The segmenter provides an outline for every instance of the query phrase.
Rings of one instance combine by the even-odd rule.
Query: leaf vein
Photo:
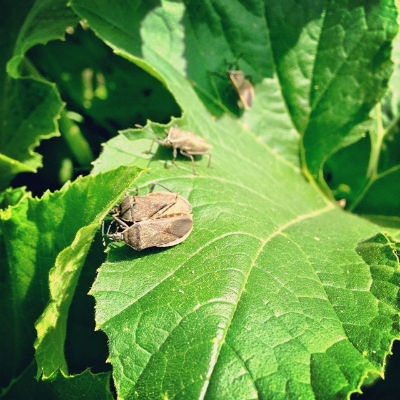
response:
[[[242,294],[244,293],[247,282],[258,258],[268,242],[291,226],[300,222],[306,219],[313,218],[331,210],[334,208],[334,204],[329,204],[325,207],[306,214],[302,214],[282,225],[277,229],[266,237],[261,243],[254,256],[251,261],[249,268],[238,294],[237,302],[225,327],[223,333],[220,343],[224,343],[228,331],[231,325],[238,307]],[[204,383],[201,392],[204,396],[199,396],[199,400],[203,400],[206,393],[215,366],[217,362],[221,347],[221,344],[218,349],[218,353],[215,357],[211,357],[209,372],[208,372]]]

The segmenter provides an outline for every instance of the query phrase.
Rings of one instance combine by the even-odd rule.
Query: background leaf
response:
[[[395,67],[389,82],[389,90],[370,114],[371,121],[364,131],[364,137],[356,143],[339,151],[328,160],[326,171],[329,175],[329,183],[336,197],[346,199],[348,208],[369,218],[385,226],[400,227],[398,215],[400,210],[399,195],[399,164],[400,158],[399,143],[400,139],[399,128],[400,102],[399,92],[400,74],[400,36],[399,33],[393,43],[393,50],[392,57]]]
[[[78,26],[73,35],[68,35],[66,42],[54,41],[45,46],[37,46],[29,52],[28,56],[43,75],[52,81],[56,83],[69,109],[76,111],[96,125],[97,129],[96,135],[101,136],[99,129],[106,130],[108,135],[102,138],[104,140],[115,135],[116,130],[132,126],[136,123],[145,124],[147,118],[154,121],[167,122],[171,115],[180,116],[180,111],[172,97],[158,81],[133,64],[115,54],[86,27]]]
[[[14,206],[0,212],[1,238],[5,256],[2,257],[1,300],[3,307],[1,330],[1,335],[4,339],[1,354],[3,368],[1,378],[3,386],[7,385],[12,377],[17,377],[31,361],[33,354],[33,342],[35,338],[34,323],[50,301],[39,323],[39,336],[36,353],[40,370],[49,371],[48,374],[56,373],[50,368],[61,368],[66,375],[68,373],[63,350],[68,310],[86,254],[101,220],[136,177],[139,169],[132,167],[123,167],[103,174],[79,179],[72,184],[68,184],[60,191],[53,193],[47,193],[40,199],[27,196],[21,200]],[[42,351],[45,347],[49,352]]]
[[[24,67],[26,77],[22,77],[20,69],[24,54],[28,49],[36,44],[59,38],[63,38],[66,27],[76,22],[76,17],[66,6],[64,0],[47,0],[35,2],[29,1],[17,3],[8,0],[3,6],[5,10],[0,21],[0,36],[9,38],[3,45],[0,60],[0,118],[2,122],[0,132],[0,190],[5,189],[13,177],[20,172],[35,172],[37,168],[41,166],[41,156],[32,151],[42,139],[48,138],[59,134],[56,121],[63,106],[55,86],[37,76],[27,63]],[[6,69],[6,63],[12,57],[8,64]]]

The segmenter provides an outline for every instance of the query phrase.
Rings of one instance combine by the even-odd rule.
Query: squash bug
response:
[[[177,157],[177,149],[183,155],[191,159],[193,173],[196,174],[193,155],[208,155],[209,159],[208,163],[208,167],[210,167],[211,161],[211,154],[209,151],[212,147],[207,141],[198,135],[192,132],[180,129],[176,125],[166,130],[167,136],[166,138],[162,140],[153,140],[152,144],[149,150],[151,152],[154,142],[156,142],[163,146],[173,148],[173,159],[172,161],[174,164]]]
[[[119,222],[118,219],[128,222],[134,223],[149,219],[157,219],[165,214],[184,213],[190,214],[192,209],[191,204],[185,199],[177,193],[165,192],[151,192],[143,196],[126,195],[125,197],[117,209],[114,209],[110,215]]]
[[[120,227],[124,230],[106,234],[108,238],[115,241],[123,241],[135,250],[139,251],[151,247],[169,247],[174,246],[184,241],[192,231],[193,225],[192,215],[184,213],[178,213],[174,214],[167,214],[155,219],[149,219],[134,223],[130,226],[124,222],[120,220]]]
[[[153,184],[149,193],[143,196],[131,195],[127,194],[119,206],[111,211],[109,215],[114,219],[109,226],[106,234],[104,235],[104,222],[102,228],[104,237],[105,236],[114,241],[123,241],[136,250],[142,250],[149,247],[166,247],[173,246],[182,242],[190,233],[193,227],[192,214],[191,216],[192,207],[188,200],[184,198],[177,193],[169,192],[152,192],[154,188],[155,184]],[[110,234],[110,229],[117,224],[116,230]]]
[[[252,105],[254,97],[254,89],[250,81],[245,77],[244,73],[240,70],[228,70],[228,75],[231,82],[233,86],[239,97],[242,104],[245,109],[250,109]]]

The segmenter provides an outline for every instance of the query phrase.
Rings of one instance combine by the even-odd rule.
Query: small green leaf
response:
[[[90,370],[86,370],[80,374],[65,377],[60,373],[53,381],[35,381],[35,367],[33,362],[30,365],[2,394],[2,398],[6,400],[24,400],[29,399],[52,400],[92,399],[101,400],[112,400],[113,397],[109,387],[110,379],[110,373],[105,373],[93,374]]]
[[[36,343],[36,355],[40,374],[53,377],[59,368],[68,374],[63,350],[68,310],[82,266],[94,235],[101,221],[109,210],[133,182],[140,171],[135,167],[122,167],[106,173],[80,178],[73,183],[67,183],[61,190],[54,193],[45,193],[41,199],[26,196],[14,206],[0,212],[1,239],[5,257],[1,258],[3,277],[1,284],[1,302],[3,306],[1,333],[4,339],[1,353],[3,370],[2,379],[5,385],[13,377],[17,376],[30,361],[33,355],[32,348],[35,337],[34,323],[45,309],[37,324],[38,336]],[[9,328],[9,321],[13,321],[13,328]]]

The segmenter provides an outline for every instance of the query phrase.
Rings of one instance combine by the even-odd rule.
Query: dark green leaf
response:
[[[32,70],[29,64],[22,63],[26,50],[39,43],[45,43],[50,40],[63,38],[66,27],[76,22],[76,16],[65,6],[65,0],[49,0],[32,2],[28,0],[23,2],[6,1],[2,6],[3,10],[0,21],[0,36],[4,41],[0,57],[0,118],[2,122],[0,130],[0,190],[6,188],[13,176],[21,172],[35,172],[41,165],[41,156],[33,151],[42,139],[48,138],[59,134],[56,121],[63,106],[55,86],[37,76],[36,72]],[[21,65],[25,69],[24,74],[30,77],[21,77]],[[9,59],[6,70],[6,64]]]
[[[8,390],[4,392],[2,398],[9,400],[24,400],[29,399],[52,400],[90,400],[94,399],[99,400],[112,400],[113,398],[109,388],[110,374],[108,373],[93,374],[88,370],[78,375],[65,377],[60,374],[52,381],[42,382],[35,381],[35,367],[33,362],[13,383]]]
[[[110,49],[89,30],[78,27],[73,35],[68,35],[66,42],[56,41],[52,42],[45,46],[36,47],[29,53],[29,57],[42,74],[52,81],[56,83],[69,108],[79,111],[82,115],[90,117],[97,124],[114,136],[116,130],[131,127],[136,123],[145,124],[146,118],[166,123],[172,114],[178,116],[180,112],[173,98],[160,83],[141,69],[124,59],[115,55]]]
[[[400,211],[400,202],[399,198],[400,190],[400,130],[399,126],[400,110],[400,34],[394,40],[392,57],[395,67],[389,83],[389,90],[381,101],[370,114],[371,121],[364,133],[365,137],[358,142],[346,148],[342,149],[329,160],[326,169],[332,177],[330,184],[337,198],[346,198],[348,208],[368,217],[378,219],[385,225],[395,225]]]

